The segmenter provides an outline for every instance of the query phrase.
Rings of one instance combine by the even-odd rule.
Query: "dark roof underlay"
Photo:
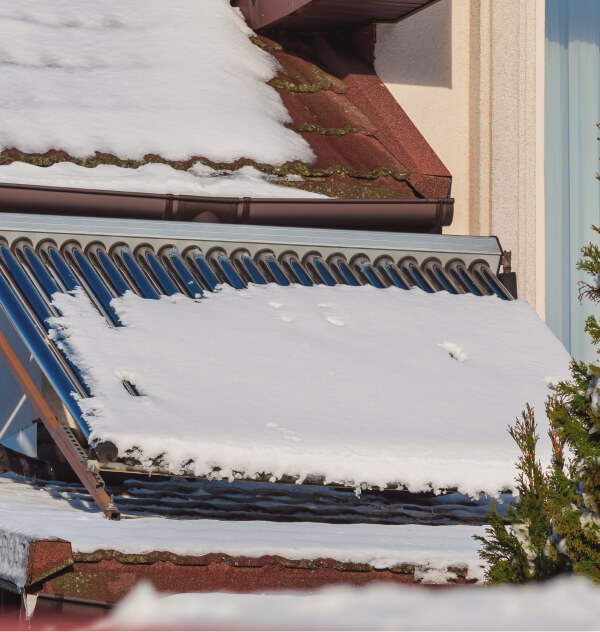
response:
[[[341,198],[402,198],[411,197],[433,199],[450,197],[451,175],[375,72],[372,59],[375,34],[375,26],[371,25],[358,30],[327,32],[302,32],[282,30],[271,30],[255,39],[256,44],[268,50],[278,60],[281,69],[270,85],[278,90],[293,120],[290,126],[302,135],[311,146],[317,158],[306,175],[309,184],[299,186]]]

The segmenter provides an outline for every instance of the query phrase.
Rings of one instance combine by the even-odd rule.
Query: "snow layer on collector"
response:
[[[289,523],[258,521],[175,520],[155,517],[115,522],[107,520],[97,508],[67,492],[53,489],[52,484],[40,489],[2,474],[0,481],[0,578],[22,585],[26,572],[29,540],[61,538],[70,542],[75,553],[113,550],[128,554],[143,554],[158,551],[167,551],[177,555],[201,556],[216,553],[234,556],[259,557],[266,555],[280,556],[292,560],[327,558],[342,562],[365,564],[382,569],[405,564],[416,564],[423,573],[429,572],[429,579],[443,581],[449,567],[466,567],[469,579],[483,580],[483,569],[477,553],[478,544],[472,539],[472,534],[484,535],[484,527],[461,525],[444,526],[404,525]],[[7,542],[6,549],[1,548],[1,542]]]
[[[0,167],[0,182],[13,184],[135,192],[145,193],[191,195],[214,197],[245,197],[268,198],[273,197],[296,198],[325,198],[325,196],[277,184],[292,177],[280,178],[267,176],[251,166],[245,166],[235,171],[229,170],[219,171],[198,163],[186,171],[175,169],[168,165],[156,163],[142,165],[137,168],[124,168],[113,165],[101,165],[91,168],[84,167],[68,162],[58,163],[48,167],[40,167],[21,162],[14,162],[9,165]]]
[[[382,486],[398,483],[417,490],[457,487],[461,492],[473,494],[513,488],[517,450],[506,430],[528,401],[535,407],[541,429],[541,459],[549,457],[544,428],[544,400],[547,395],[546,376],[566,376],[569,358],[563,347],[525,302],[443,293],[428,295],[421,291],[339,286],[333,288],[268,285],[239,292],[227,287],[196,302],[181,295],[152,302],[130,294],[113,302],[124,327],[110,328],[84,296],[55,295],[55,303],[63,314],[56,333],[85,376],[94,397],[80,401],[94,438],[115,441],[123,455],[129,449],[143,462],[160,455],[171,472],[178,472],[185,462],[200,476],[220,467],[220,476],[268,474],[272,477],[322,475],[326,481]],[[142,397],[131,397],[123,387],[122,379],[134,383]],[[459,362],[447,351],[448,343],[459,346],[465,358]]]
[[[252,33],[228,0],[180,0],[175,4],[161,0],[105,0],[101,2],[80,2],[76,0],[16,0],[0,3],[0,80],[1,90],[0,149],[15,147],[28,153],[59,149],[81,158],[100,151],[135,160],[154,153],[173,160],[199,156],[215,161],[229,162],[243,157],[270,164],[280,164],[290,160],[312,161],[314,154],[302,137],[283,125],[291,119],[276,91],[265,83],[276,74],[277,62],[265,51],[252,44],[249,37]]]

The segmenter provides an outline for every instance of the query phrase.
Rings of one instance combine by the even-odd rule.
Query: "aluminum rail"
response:
[[[140,220],[119,218],[73,217],[10,213],[0,213],[0,235],[10,240],[28,236],[36,241],[48,237],[62,241],[83,238],[118,243],[132,239],[150,243],[171,243],[181,248],[202,243],[220,244],[227,249],[232,248],[237,244],[260,245],[289,248],[323,248],[333,252],[349,250],[371,252],[375,257],[391,251],[418,254],[437,253],[441,256],[474,256],[486,259],[494,270],[499,269],[503,251],[496,237],[405,233],[308,228],[295,228]]]
[[[47,330],[41,327],[37,321],[36,316],[31,306],[31,298],[34,297],[41,301],[41,296],[33,286],[28,299],[19,292],[20,296],[16,292],[16,284],[11,287],[10,281],[14,279],[13,275],[0,264],[0,305],[14,328],[24,342],[31,353],[36,359],[42,371],[57,394],[62,400],[86,441],[90,435],[90,430],[82,415],[77,403],[77,398],[86,395],[83,384],[78,384],[76,379],[68,369],[66,358],[60,355],[55,346],[48,338]]]
[[[5,362],[50,435],[88,492],[106,516],[110,519],[116,520],[120,519],[120,513],[105,490],[104,482],[97,472],[89,467],[85,453],[83,449],[69,428],[59,423],[43,397],[3,334],[0,330],[0,356]]]
[[[160,294],[170,295],[179,291],[194,298],[214,289],[218,283],[227,283],[241,290],[249,283],[276,283],[372,285],[376,287],[398,286],[406,289],[415,285],[426,291],[446,290],[452,293],[496,294],[502,298],[513,298],[494,275],[500,264],[502,249],[495,237],[468,237],[422,234],[247,226],[105,218],[66,217],[0,213],[0,264],[5,260],[9,282],[25,294],[43,329],[53,309],[50,302],[59,285],[69,292],[77,286],[88,288],[93,301],[111,325],[118,325],[118,319],[110,305],[112,298],[127,291],[129,286],[143,297],[157,299]],[[37,296],[34,285],[39,285],[43,292]]]
[[[426,233],[441,233],[443,226],[449,226],[453,218],[454,199],[423,200],[419,199],[352,200],[307,198],[216,198],[195,196],[122,192],[116,191],[23,185],[0,183],[0,212],[96,217],[259,225]]]

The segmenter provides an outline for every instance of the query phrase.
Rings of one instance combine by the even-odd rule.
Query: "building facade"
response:
[[[375,69],[452,173],[456,215],[450,231],[461,234],[495,234],[512,254],[513,268],[518,274],[520,296],[530,303],[575,357],[591,360],[595,355],[582,330],[588,307],[577,300],[577,275],[575,268],[581,246],[592,238],[589,226],[600,221],[600,187],[596,179],[598,148],[596,123],[600,120],[600,102],[598,95],[600,24],[600,4],[594,0],[442,0],[398,23],[378,25]]]

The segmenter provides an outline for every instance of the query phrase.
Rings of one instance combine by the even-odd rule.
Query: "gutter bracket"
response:
[[[244,197],[237,203],[236,214],[236,222],[243,224],[247,223],[250,216],[250,209],[252,198],[248,197]]]
[[[512,252],[509,250],[504,250],[500,262],[500,266],[502,266],[502,272],[498,274],[498,278],[504,285],[516,300],[518,296],[517,280],[516,273],[512,271]]]
[[[162,219],[166,221],[171,221],[173,218],[173,201],[174,197],[173,194],[166,194],[165,199],[165,207],[163,217]]]

